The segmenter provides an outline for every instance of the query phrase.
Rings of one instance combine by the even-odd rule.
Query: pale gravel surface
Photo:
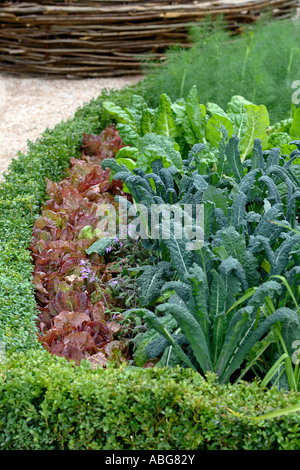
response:
[[[2,178],[2,174],[7,168],[11,160],[17,157],[18,151],[27,152],[27,140],[34,141],[43,133],[46,128],[52,129],[57,123],[71,118],[78,107],[99,96],[102,89],[107,88],[119,89],[127,85],[136,83],[142,76],[131,76],[119,78],[106,78],[84,79],[78,80],[64,79],[25,78],[2,75],[0,73],[0,181]]]

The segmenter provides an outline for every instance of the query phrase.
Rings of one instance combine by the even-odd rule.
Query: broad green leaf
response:
[[[137,131],[128,124],[118,123],[116,127],[117,131],[118,129],[119,134],[126,145],[130,145],[135,146],[140,136],[139,135],[138,131]]]
[[[234,137],[231,138],[226,146],[225,150],[225,154],[227,158],[228,163],[238,183],[240,183],[244,175],[244,171],[241,162],[240,154],[238,146],[239,142],[238,138],[234,136]]]
[[[218,105],[216,103],[208,102],[206,105],[206,109],[208,114],[211,116],[216,115],[214,114],[221,116],[228,117],[225,111]]]
[[[212,370],[212,364],[211,360],[209,347],[206,341],[204,333],[200,325],[197,321],[192,315],[187,308],[186,308],[172,304],[163,304],[157,307],[157,311],[166,313],[170,313],[176,320],[181,328],[182,331],[185,335],[193,351],[193,353],[203,372]]]
[[[199,139],[195,134],[191,126],[190,120],[189,119],[187,115],[186,115],[182,123],[183,132],[184,140],[190,145],[196,145],[198,142],[199,144]]]
[[[226,260],[222,261],[219,267],[219,272],[225,277],[228,282],[227,286],[228,290],[228,294],[230,294],[233,286],[236,284],[235,288],[240,292],[240,288],[241,286],[244,293],[248,288],[248,281],[246,275],[245,270],[241,263],[235,257],[229,256]],[[232,305],[228,305],[227,308],[228,308]],[[232,285],[229,284],[232,283]]]
[[[105,101],[103,104],[104,109],[105,109],[115,118],[117,122],[122,124],[126,124],[129,126],[138,133],[139,129],[138,125],[134,120],[131,114],[119,106],[113,103],[114,102]]]
[[[154,128],[154,114],[153,110],[151,110],[147,108],[147,109],[144,110],[142,114],[140,126],[142,136],[148,133],[152,133]]]
[[[262,148],[266,148],[268,139],[266,131],[270,123],[269,120],[269,115],[267,109],[264,105],[256,106],[258,105],[245,105],[244,107],[246,111],[246,127],[240,142],[239,146],[241,154],[241,160],[244,161],[251,151],[254,143],[255,138],[259,138],[261,141]]]
[[[206,114],[206,109],[204,105],[199,103],[199,99],[197,91],[197,87],[194,85],[191,89],[186,99],[186,111],[190,126],[198,140],[198,141],[202,139],[204,135],[205,129],[204,122],[204,118]]]
[[[161,96],[159,105],[156,111],[154,131],[158,134],[173,138],[178,135],[178,129],[175,120],[171,105],[171,101],[166,94],[162,94]]]
[[[124,171],[128,172],[128,176],[130,173],[127,168],[122,166],[123,165],[118,164],[114,158],[106,158],[102,161],[101,165],[102,169],[106,169],[107,168],[111,169],[114,173],[118,173]]]
[[[207,276],[209,272],[213,265],[213,261],[215,258],[214,254],[212,252],[209,247],[208,243],[204,242],[204,244],[201,249],[194,252],[194,261],[200,266],[201,266]]]
[[[291,140],[293,140],[300,139],[300,108],[297,108],[294,113],[293,118],[293,120],[290,129],[290,134]]]
[[[169,281],[171,282],[166,282],[161,289],[163,293],[170,292],[175,292],[178,297],[185,303],[188,303],[190,298],[191,291],[191,287],[187,284],[183,282],[179,281]],[[173,299],[170,299],[169,303],[173,303]],[[177,301],[177,296],[176,298],[176,303]]]
[[[246,248],[246,244],[244,236],[236,231],[234,227],[231,226],[222,230],[219,236],[215,238],[215,242],[216,246],[223,246],[228,254],[240,262],[244,269],[245,270],[250,287],[257,285],[259,277],[257,270],[258,264],[256,259],[254,255]]]
[[[136,162],[134,160],[127,158],[117,158],[117,163],[122,164],[124,164],[131,172],[136,166]]]
[[[146,134],[144,137],[140,138],[137,144],[140,154],[137,158],[137,166],[144,171],[150,171],[152,162],[158,159],[162,160],[165,166],[173,165],[173,166],[181,170],[182,166],[182,158],[180,152],[175,148],[176,144],[169,139],[161,135],[153,134]]]
[[[247,123],[246,111],[244,107],[246,105],[251,105],[253,103],[238,95],[233,96],[228,104],[226,116],[227,115],[231,121],[233,125],[235,135],[239,140],[244,134]]]
[[[116,156],[117,159],[127,159],[127,158],[131,159],[136,160],[139,153],[138,149],[135,147],[129,146],[125,146],[119,150]]]
[[[176,123],[179,124],[183,124],[184,121],[186,117],[186,107],[185,100],[179,100],[174,103],[172,103],[171,107],[175,116]]]
[[[225,215],[227,214],[228,205],[227,198],[223,190],[214,186],[210,185],[204,192],[202,197],[203,203],[208,202],[210,202],[214,204],[216,208],[221,208]]]
[[[171,238],[168,240],[164,240],[164,243],[168,249],[170,254],[170,258],[172,263],[174,267],[177,271],[180,279],[184,280],[189,273],[189,269],[192,265],[193,261],[193,252],[186,250],[186,246],[187,240],[182,239],[178,239],[171,234]]]
[[[233,126],[229,118],[225,116],[214,114],[208,121],[206,125],[206,138],[214,147],[218,147],[220,142],[222,138],[221,126],[224,126],[228,134],[228,138],[232,137],[234,131]]]
[[[103,255],[106,253],[106,249],[110,247],[115,243],[113,238],[105,237],[101,239],[99,239],[89,247],[86,251],[86,252],[89,256],[90,254],[95,252],[102,256]]]
[[[228,257],[229,256],[224,246],[222,244],[221,246],[215,247],[213,249],[213,253],[222,261],[226,260]]]
[[[135,115],[137,115],[140,119],[144,110],[148,109],[147,104],[143,97],[140,95],[133,95],[131,99],[131,110],[134,110]]]
[[[137,165],[136,161],[133,160],[129,158],[116,158],[116,160],[118,164],[122,164],[127,167],[130,172],[132,172],[136,166]],[[123,191],[126,193],[130,193],[130,192],[125,183],[123,183]]]
[[[167,262],[162,261],[155,266],[145,266],[143,273],[137,280],[137,284],[139,291],[139,302],[141,306],[145,306],[149,305],[155,301],[161,294],[161,289],[164,284],[170,277],[172,273],[172,266]]]
[[[247,196],[241,191],[235,198],[231,207],[231,225],[232,225],[238,230],[244,226],[246,212]]]
[[[159,333],[174,347],[174,351],[182,361],[186,363],[190,367],[195,370],[195,367],[186,355],[180,346],[174,340],[171,335],[162,322],[154,313],[147,309],[143,308],[134,308],[136,309],[131,309],[125,313],[128,314],[132,313],[144,318],[147,323],[149,327],[155,330]]]

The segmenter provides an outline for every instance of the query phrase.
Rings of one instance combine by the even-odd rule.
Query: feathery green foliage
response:
[[[242,35],[232,36],[220,26],[220,21],[211,22],[209,27],[205,24],[192,29],[191,34],[192,48],[187,50],[176,47],[171,49],[167,54],[167,60],[162,66],[150,68],[147,63],[146,78],[143,84],[143,96],[153,107],[157,106],[160,94],[168,90],[168,94],[173,101],[179,98],[186,98],[192,86],[196,85],[202,103],[213,102],[224,108],[230,100],[233,95],[239,95],[258,105],[262,104],[266,106],[269,112],[272,124],[284,118],[291,118],[292,90],[292,83],[300,78],[299,74],[300,66],[300,21],[284,20],[272,20],[266,18],[249,27]]]

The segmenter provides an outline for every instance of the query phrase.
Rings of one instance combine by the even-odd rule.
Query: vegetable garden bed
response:
[[[298,343],[300,332],[300,232],[299,228],[300,198],[300,107],[293,106],[290,114],[271,126],[267,107],[234,94],[222,109],[216,102],[201,103],[196,86],[192,86],[186,96],[172,101],[166,93],[161,93],[154,108],[143,98],[144,83],[118,91],[106,92],[76,112],[74,118],[49,130],[35,143],[30,143],[28,152],[12,162],[0,188],[0,325],[2,353],[0,367],[0,448],[5,449],[192,450],[233,449],[299,449],[300,376]],[[170,215],[168,233],[161,218],[152,225],[152,207],[157,204],[168,209],[187,205],[192,209],[181,219]],[[119,230],[112,236],[105,224],[115,212],[119,215],[112,218]],[[121,222],[120,206],[130,211],[125,227]],[[198,219],[198,205],[204,208]]]
[[[1,188],[1,229],[2,233],[1,262],[1,331],[7,354],[1,365],[1,409],[0,440],[3,449],[222,449],[297,449],[299,445],[299,422],[297,416],[299,393],[280,391],[273,388],[267,392],[255,383],[241,382],[237,384],[219,385],[215,375],[208,373],[206,382],[196,370],[175,368],[172,373],[163,367],[143,368],[128,364],[128,356],[122,366],[110,365],[111,358],[119,362],[120,355],[112,357],[98,342],[92,352],[77,345],[86,358],[95,356],[91,365],[76,354],[72,356],[80,365],[75,366],[59,354],[71,358],[70,349],[57,348],[52,357],[38,339],[36,321],[38,313],[35,305],[31,258],[28,247],[33,225],[41,232],[40,204],[46,199],[44,177],[60,181],[63,169],[69,166],[70,157],[77,156],[83,141],[82,132],[97,134],[110,123],[112,106],[130,106],[132,94],[138,89],[128,90],[102,97],[77,112],[73,120],[60,124],[52,131],[47,131],[41,140],[30,146],[28,154],[13,162]],[[33,276],[38,295],[37,299],[44,300],[40,282]],[[275,410],[275,415],[257,421],[250,419]],[[59,197],[56,185],[48,183],[48,192]],[[97,360],[96,353],[102,349],[101,359],[107,354],[109,362]],[[50,217],[50,234],[55,230],[55,218]],[[148,312],[149,325],[156,328]],[[157,348],[156,337],[152,335]],[[119,344],[115,350],[121,351]]]

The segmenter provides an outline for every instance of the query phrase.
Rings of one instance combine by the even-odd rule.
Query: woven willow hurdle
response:
[[[274,18],[283,18],[292,15],[299,3],[298,0],[249,0],[248,2],[235,0],[229,2],[218,0],[212,2],[179,0],[175,1],[155,0],[150,1],[128,0],[99,1],[95,0],[33,0],[26,2],[0,1],[0,71],[16,74],[82,77],[95,77],[116,76],[141,73],[140,62],[147,57],[162,58],[166,48],[177,43],[188,47],[188,25],[197,23],[207,16],[214,18],[222,14],[227,25],[232,30],[239,30],[243,24],[256,21],[263,11],[269,10]]]

